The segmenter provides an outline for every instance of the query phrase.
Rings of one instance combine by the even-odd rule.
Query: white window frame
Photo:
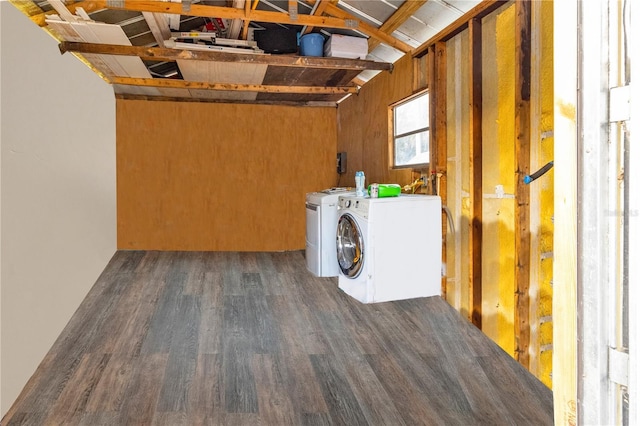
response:
[[[410,96],[392,104],[389,107],[389,151],[390,165],[392,169],[403,169],[407,168],[418,169],[427,169],[429,166],[429,161],[417,163],[405,164],[396,164],[396,140],[401,138],[420,133],[426,132],[428,140],[430,140],[430,114],[427,114],[425,127],[421,127],[412,131],[400,134],[396,134],[396,108],[404,105],[424,96],[427,96],[427,102],[430,102],[428,90],[422,90],[415,93]],[[429,142],[429,153],[431,149]]]

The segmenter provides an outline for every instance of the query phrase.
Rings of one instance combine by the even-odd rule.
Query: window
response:
[[[391,145],[392,165],[396,168],[405,167],[426,166],[429,162],[429,96],[428,92],[422,92],[393,105],[390,109],[392,125],[392,141]]]

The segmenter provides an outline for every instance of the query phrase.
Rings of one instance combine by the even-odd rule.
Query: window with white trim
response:
[[[392,126],[391,150],[393,168],[413,167],[411,168],[428,166],[429,160],[429,92],[423,91],[399,102],[390,107]]]

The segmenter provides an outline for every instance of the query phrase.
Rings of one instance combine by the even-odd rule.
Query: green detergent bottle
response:
[[[377,184],[376,183],[368,185],[368,195],[372,198],[376,198],[395,197],[400,195],[401,191],[400,185],[396,184]]]

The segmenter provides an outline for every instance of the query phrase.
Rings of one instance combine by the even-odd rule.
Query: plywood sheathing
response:
[[[244,251],[266,251],[297,250],[305,248],[305,224],[304,197],[306,193],[333,186],[335,182],[336,124],[336,108],[308,108],[262,105],[138,101],[117,99],[117,205],[118,249]]]
[[[483,260],[483,331],[493,338],[504,350],[513,355],[515,346],[514,339],[514,319],[515,265],[514,195],[515,97],[515,68],[514,17],[513,6],[489,17],[483,22],[484,37],[488,42],[483,53],[483,138],[484,142],[483,147]],[[505,193],[501,197],[498,193]]]
[[[367,183],[397,183],[403,185],[412,183],[412,172],[407,169],[392,169],[389,163],[388,146],[389,142],[388,121],[388,106],[412,94],[412,75],[413,65],[412,58],[407,55],[394,64],[394,70],[392,74],[382,73],[371,80],[362,88],[357,96],[352,96],[340,103],[338,107],[338,151],[347,151],[347,172],[340,177],[339,184],[353,186],[355,170],[364,170]]]
[[[532,301],[532,317],[532,327],[538,325],[536,339],[532,339],[532,345],[537,344],[536,350],[531,352],[533,358],[537,353],[540,358],[530,365],[530,370],[547,386],[552,387],[553,320],[552,311],[553,302],[554,224],[554,168],[531,185],[532,218],[537,215],[537,227],[530,228],[536,244],[532,246],[532,285],[537,284],[535,292],[538,300]],[[532,83],[536,82],[537,91],[532,91],[532,101],[536,100],[538,107],[532,114],[538,117],[537,132],[532,132],[532,162],[532,169],[537,169],[548,162],[554,160],[554,123],[553,32],[553,2],[533,2],[533,35],[538,41],[538,46],[534,53],[532,64],[537,68],[536,78]]]
[[[464,31],[447,42],[447,67],[450,71],[450,76],[447,80],[447,122],[456,124],[447,127],[447,151],[448,155],[447,172],[449,182],[448,191],[448,206],[452,214],[456,228],[456,233],[447,233],[447,274],[448,280],[447,301],[459,311],[465,318],[470,318],[469,279],[469,230],[470,205],[469,201],[470,185],[469,173],[470,169],[469,142],[470,133],[469,96],[469,69],[468,65],[469,51],[469,41],[468,33]]]

